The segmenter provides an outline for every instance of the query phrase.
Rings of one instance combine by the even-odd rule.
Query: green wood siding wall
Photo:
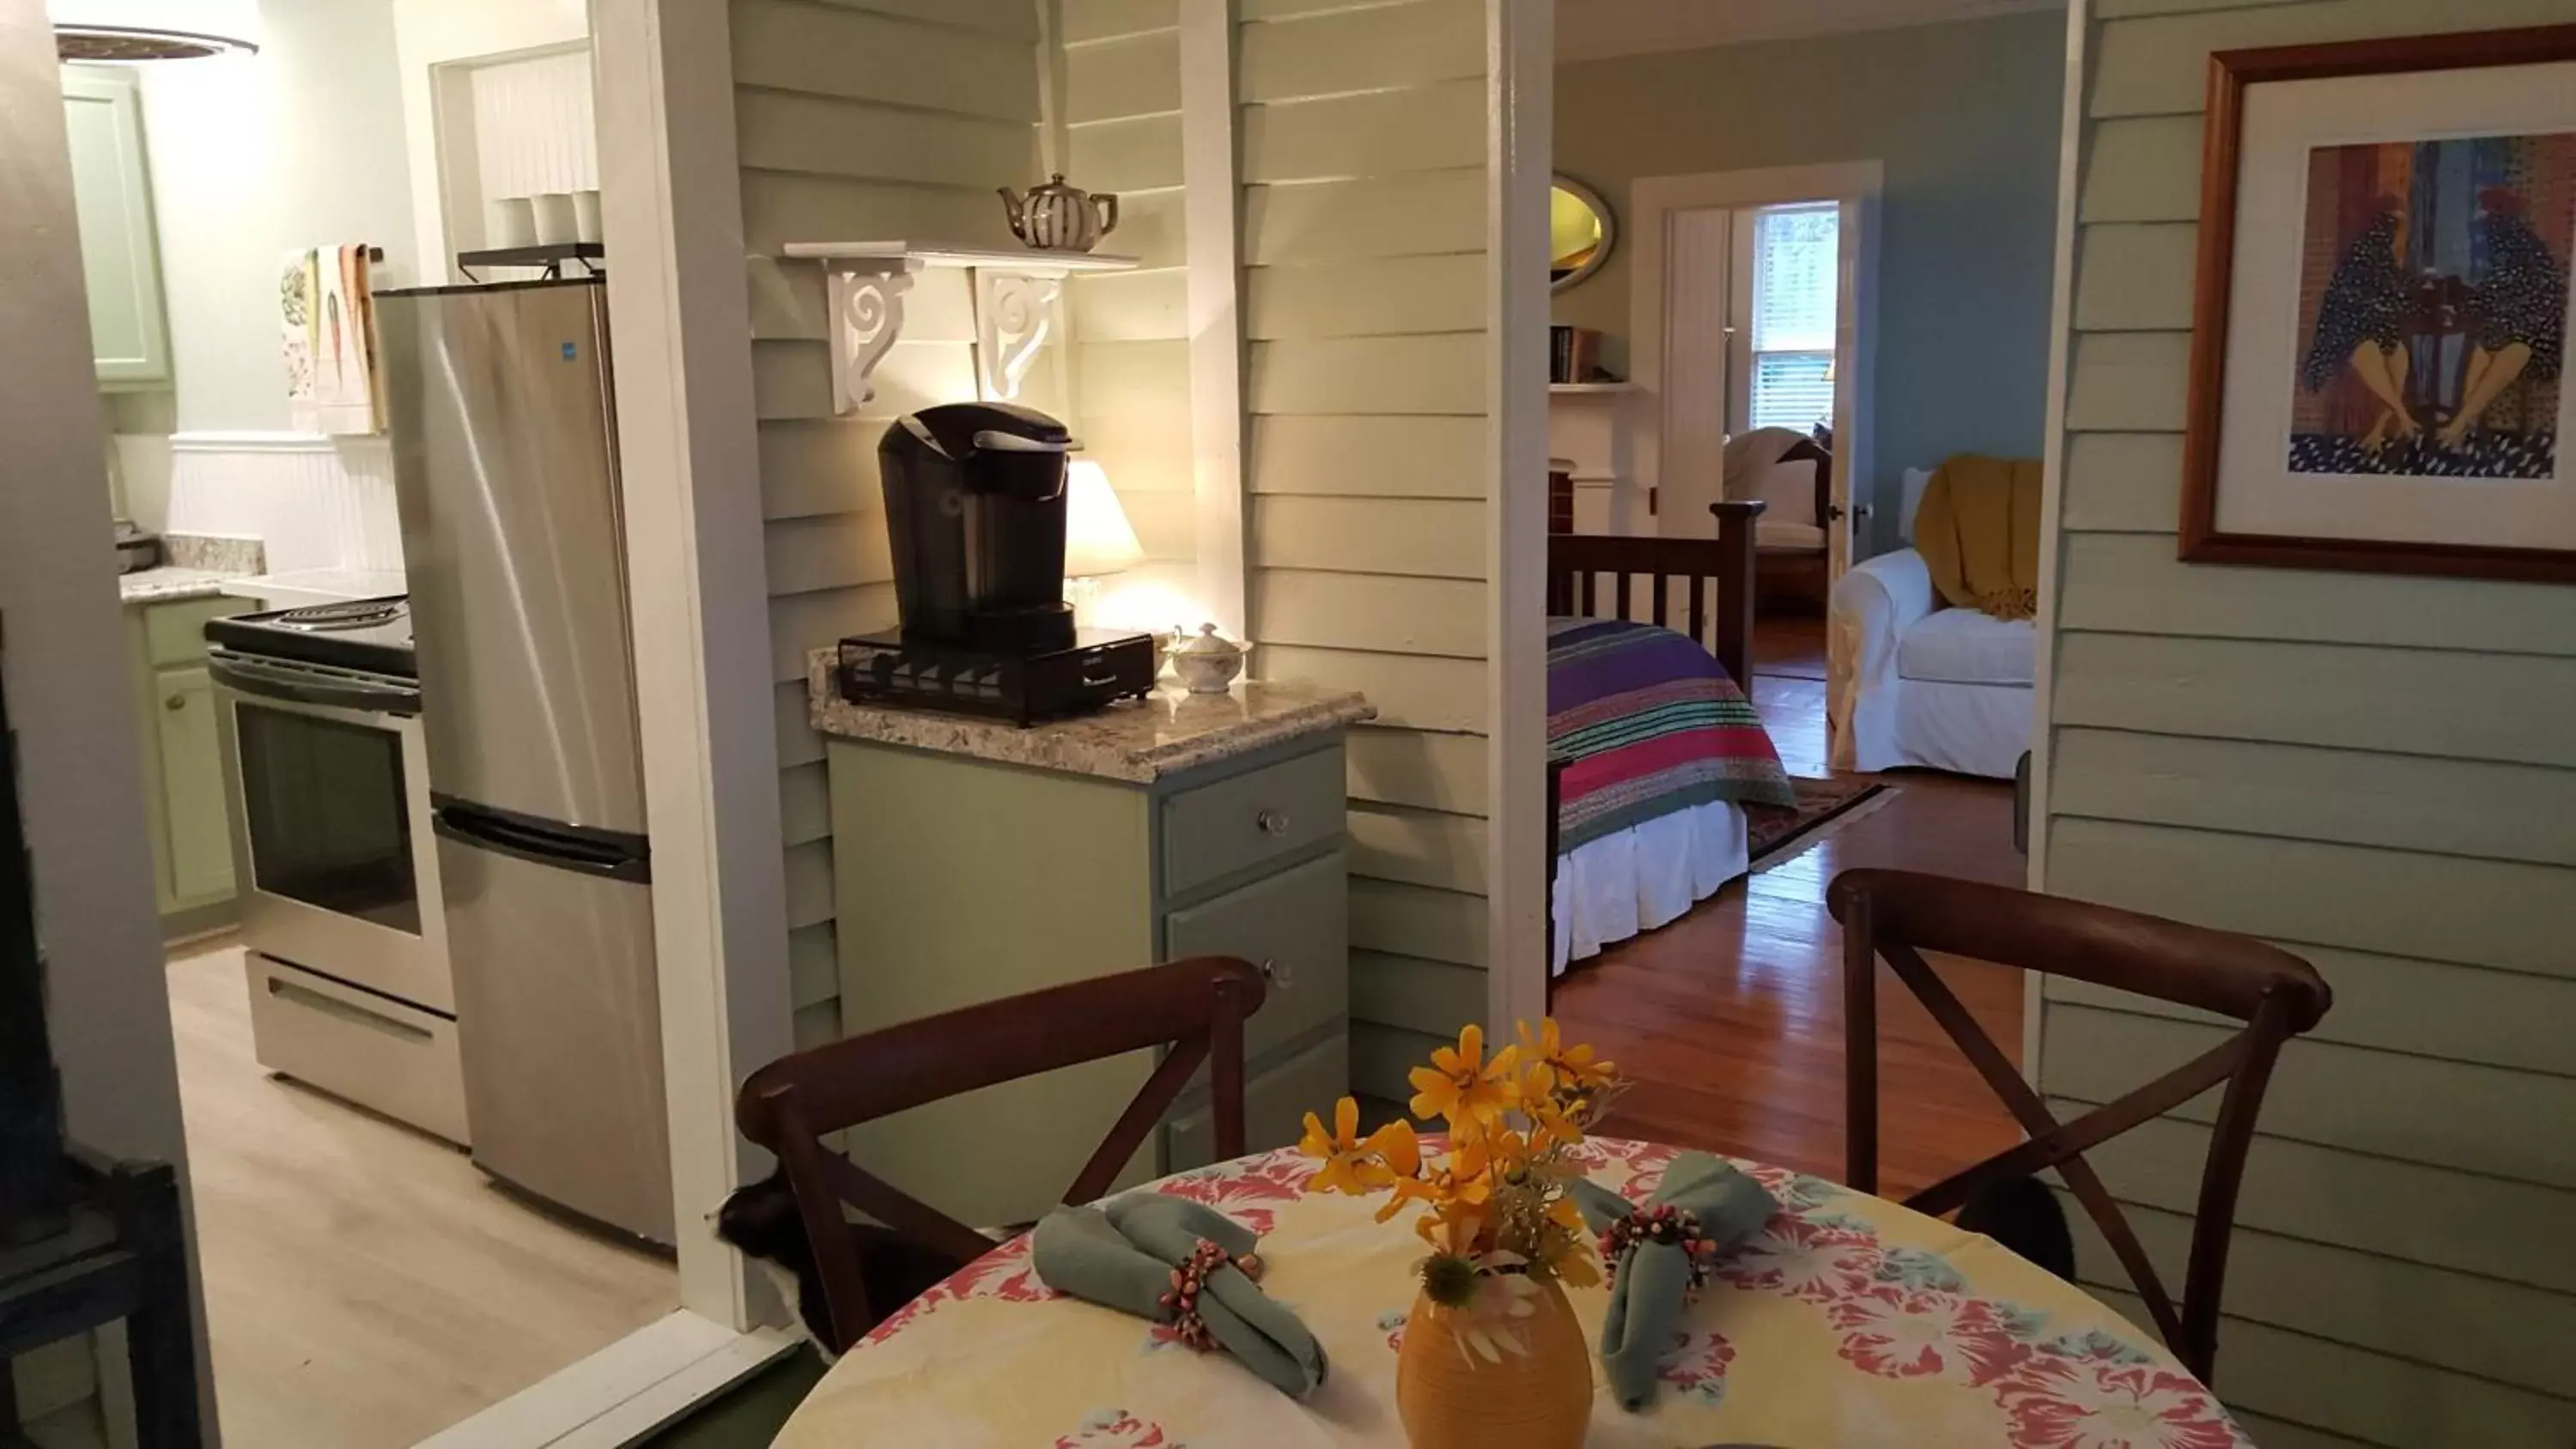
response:
[[[2059,551],[2046,873],[2048,888],[2265,936],[2308,956],[2333,982],[2338,1005],[2317,1033],[2287,1049],[2260,1126],[2230,1264],[2219,1385],[2265,1446],[2563,1446],[2576,1439],[2576,993],[2576,734],[2576,598],[2561,588],[2181,565],[2174,556],[2206,58],[2212,49],[2576,20],[2571,0],[2327,0],[2249,5],[2221,0],[2100,0],[2090,22]],[[2041,1085],[2068,1113],[2118,1094],[2218,1038],[2212,1017],[2067,981],[2049,982],[2042,1017]],[[2213,1098],[2201,1100],[2096,1155],[2170,1283],[2179,1280]],[[2144,1322],[2100,1239],[2079,1225],[2081,1277]]]
[[[1165,597],[1197,598],[1195,514],[1182,186],[1178,0],[1061,0],[1064,145],[1062,165],[1073,185],[1119,195],[1120,222],[1100,250],[1140,257],[1134,272],[1075,277],[1068,284],[1072,360],[1086,454],[1104,468],[1146,553],[1145,563],[1105,583],[1103,614],[1137,626],[1199,622],[1141,612]]]
[[[1267,676],[1321,680],[1366,690],[1380,717],[1350,738],[1352,1072],[1358,1091],[1393,1101],[1410,1094],[1402,1074],[1440,1037],[1485,1014],[1485,513],[1491,482],[1485,427],[1486,126],[1484,6],[1475,0],[1422,0],[1350,10],[1301,0],[1255,0],[1242,6],[1238,69],[1247,368],[1250,614]]]
[[[876,373],[877,397],[857,415],[833,416],[821,268],[777,259],[787,241],[907,240],[1013,246],[993,188],[1036,179],[1040,112],[1037,8],[1027,0],[732,0],[732,45],[768,572],[793,988],[800,1046],[838,1034],[831,824],[821,738],[806,726],[806,651],[894,621],[889,555],[874,450],[889,419],[919,406],[974,397],[971,303],[962,271],[925,272],[907,300],[906,333]],[[1023,401],[1070,417],[1051,358],[1032,367]]]

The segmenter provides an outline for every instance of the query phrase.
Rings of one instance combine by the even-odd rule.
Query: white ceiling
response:
[[[2063,0],[1560,0],[1557,9],[1557,57],[1560,63],[1660,51],[1672,51],[1834,32],[1890,28],[2063,8]]]

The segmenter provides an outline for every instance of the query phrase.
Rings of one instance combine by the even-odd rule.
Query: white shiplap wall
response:
[[[1103,466],[1145,551],[1146,563],[1106,583],[1098,604],[1100,622],[1161,629],[1198,622],[1206,610],[1195,602],[1195,527],[1183,219],[1178,0],[1061,0],[1064,166],[1072,185],[1119,196],[1120,222],[1099,250],[1140,257],[1137,271],[1070,278],[1068,300],[1075,390],[1087,455]]]
[[[994,187],[1027,185],[1037,170],[1039,12],[1029,0],[732,0],[732,40],[764,511],[794,997],[800,1046],[838,1034],[838,991],[829,815],[821,739],[807,727],[803,659],[810,649],[895,622],[888,550],[874,448],[889,419],[920,406],[974,397],[971,305],[963,271],[925,272],[908,298],[905,336],[879,367],[875,400],[853,417],[833,417],[821,271],[814,264],[777,261],[785,242],[892,240],[1012,245]],[[1053,359],[1040,358],[1022,401],[1066,415]]]
[[[2230,1264],[2218,1386],[2265,1446],[2568,1446],[2576,1437],[2576,946],[2576,595],[2557,587],[2181,565],[2174,547],[2207,55],[2214,49],[2576,20],[2571,0],[2097,0],[2090,23],[2059,560],[2045,870],[2048,888],[2276,939],[2318,964],[2338,995],[2321,1029],[2287,1049],[2260,1123]],[[2068,982],[2050,982],[2043,1011],[2042,1087],[2069,1110],[2119,1094],[2218,1038],[2209,1017]],[[2166,1281],[2178,1284],[2212,1101],[2204,1100],[2092,1154],[2117,1196],[2134,1205]],[[2111,1291],[2127,1280],[2085,1227],[2081,1276]],[[2134,1298],[2104,1295],[2144,1322]]]
[[[1357,9],[1320,0],[1244,0],[1238,62],[1247,369],[1250,615],[1266,677],[1314,679],[1364,689],[1380,716],[1351,739],[1353,1075],[1359,1092],[1397,1102],[1409,1094],[1402,1071],[1486,1008],[1486,510],[1491,483],[1486,436],[1486,8],[1476,0],[1416,0]]]

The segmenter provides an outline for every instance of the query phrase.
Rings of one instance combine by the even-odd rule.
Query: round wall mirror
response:
[[[1563,290],[1589,277],[1606,261],[1617,240],[1616,220],[1609,206],[1595,190],[1564,174],[1554,176],[1551,197],[1551,239],[1550,270],[1552,290]]]

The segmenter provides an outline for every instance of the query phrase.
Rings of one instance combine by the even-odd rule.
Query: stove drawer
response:
[[[463,1145],[468,1141],[462,1070],[454,1021],[251,952],[245,952],[256,1060],[269,1070]]]

